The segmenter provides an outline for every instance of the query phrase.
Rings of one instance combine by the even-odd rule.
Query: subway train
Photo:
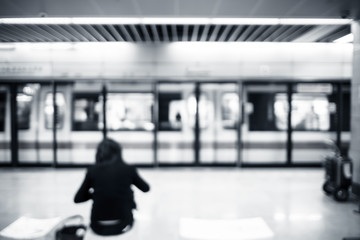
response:
[[[350,82],[261,82],[251,81],[231,82],[171,81],[121,83],[113,81],[82,81],[70,82],[56,82],[56,118],[54,122],[53,85],[45,82],[35,83],[16,83],[16,110],[18,142],[18,162],[24,164],[52,164],[54,157],[54,135],[53,126],[56,121],[56,159],[58,164],[92,164],[95,160],[96,146],[103,137],[104,127],[107,135],[122,144],[124,160],[129,163],[146,165],[163,164],[222,164],[226,165],[257,164],[320,163],[329,150],[326,142],[340,140],[343,148],[346,149],[350,138]],[[10,85],[0,84],[0,163],[11,163],[11,131],[12,127],[10,95]]]

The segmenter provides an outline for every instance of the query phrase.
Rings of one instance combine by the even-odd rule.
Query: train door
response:
[[[287,124],[287,120],[289,112],[288,101],[288,89],[286,84],[279,84],[265,83],[263,84],[244,84],[243,91],[243,109],[244,115],[242,119],[242,127],[241,131],[242,137],[242,164],[286,164],[288,159],[287,134],[288,125]]]
[[[329,83],[298,83],[293,85],[291,121],[292,131],[292,163],[321,163],[323,160],[325,155],[329,153],[329,146],[326,142],[331,141],[336,142],[337,136],[337,121],[336,117],[337,107],[337,91],[336,86]]]
[[[46,92],[43,97],[45,104],[44,108],[45,110],[44,117],[45,125],[46,129],[51,129],[53,132],[54,120],[53,118],[54,114],[54,99],[55,97],[56,116],[55,122],[56,128],[56,164],[66,164],[71,163],[70,137],[71,129],[71,95],[72,85],[64,83],[56,83],[56,93],[54,97],[52,92]]]
[[[158,98],[158,114],[157,119],[158,123],[157,144],[157,156],[158,164],[195,164],[195,154],[194,150],[195,136],[194,132],[195,126],[196,105],[195,88],[195,83],[159,83],[157,92]]]
[[[350,128],[351,110],[351,89],[350,84],[343,84],[345,85],[341,85],[340,96],[340,100],[339,104],[341,105],[341,112],[337,111],[338,116],[341,121],[340,125],[341,129],[340,128],[341,133],[340,134],[341,148],[345,156],[348,152],[351,136]]]
[[[53,113],[51,111],[52,107],[48,103],[48,93],[51,93],[52,89],[51,84],[30,83],[26,84],[19,84],[17,88],[17,94],[16,98],[17,104],[17,117],[18,139],[18,162],[21,164],[53,164],[53,137],[52,126],[47,120],[46,116]]]
[[[153,85],[144,83],[139,84],[135,83],[130,84],[122,83],[110,83],[107,84],[106,105],[106,116],[107,136],[115,140],[121,144],[123,148],[123,157],[126,162],[130,164],[153,165],[154,163],[154,131],[153,114],[154,102]]]
[[[200,164],[236,164],[238,161],[238,131],[239,109],[239,104],[238,83],[200,83],[200,93],[198,106],[199,116],[199,133],[200,137],[199,160]]]
[[[65,163],[78,165],[89,164],[94,164],[97,145],[103,138],[104,119],[103,110],[103,85],[99,82],[92,82],[78,81],[71,86],[70,96],[72,106],[67,108],[68,112],[68,115],[71,115],[71,119],[70,123],[71,127],[67,142],[69,144],[64,144],[63,148],[70,150],[71,153],[70,160]],[[60,156],[59,162],[62,163]],[[58,149],[61,149],[60,145]],[[71,114],[71,109],[73,109]]]
[[[11,125],[10,118],[10,94],[9,87],[6,85],[0,85],[0,164],[10,164],[11,162],[11,130],[10,123]]]

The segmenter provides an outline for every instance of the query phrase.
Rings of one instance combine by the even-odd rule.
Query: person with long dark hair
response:
[[[140,177],[135,167],[126,164],[122,158],[122,149],[120,145],[113,140],[106,138],[98,145],[96,155],[96,164],[88,168],[85,178],[74,198],[74,203],[80,203],[92,199],[93,203],[91,212],[90,227],[96,234],[105,236],[122,234],[132,228],[134,221],[132,211],[136,206],[131,185],[135,185],[139,189],[144,192],[148,192],[150,189],[149,185]]]

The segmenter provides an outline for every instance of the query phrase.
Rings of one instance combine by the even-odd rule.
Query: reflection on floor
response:
[[[135,212],[136,224],[131,233],[123,235],[120,239],[152,239],[156,240],[187,239],[273,239],[280,240],[299,239],[316,240],[323,239],[330,240],[341,239],[345,236],[360,236],[360,215],[353,214],[353,210],[357,208],[357,202],[354,196],[347,203],[337,203],[330,197],[325,195],[321,190],[324,174],[322,169],[205,169],[139,169],[140,173],[151,185],[151,192],[144,194],[136,190],[135,194],[139,210]],[[81,214],[88,220],[92,202],[77,205],[73,203],[73,197],[84,176],[85,169],[0,169],[0,229],[4,228],[9,224],[22,216],[41,218]]]

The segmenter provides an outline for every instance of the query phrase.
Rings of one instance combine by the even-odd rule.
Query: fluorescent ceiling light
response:
[[[329,19],[311,18],[283,18],[279,19],[280,23],[278,24],[289,25],[345,25],[350,24],[352,20],[350,19]]]
[[[346,25],[351,23],[352,19],[328,19],[306,18],[214,18],[210,20],[212,24],[224,24],[222,25],[228,24],[251,25]]]
[[[320,19],[312,18],[314,19],[306,18],[149,18],[91,18],[87,17],[63,18],[57,18],[45,17],[43,18],[4,18],[0,19],[0,24],[160,24],[195,24],[204,25],[209,24],[226,25],[230,24],[231,25],[343,25],[351,23],[351,19]]]
[[[84,18],[79,17],[75,18],[71,18],[71,23],[76,24],[141,24],[142,20],[141,18]]]
[[[3,24],[71,24],[71,18],[2,18],[4,19],[0,19],[0,23]]]
[[[189,25],[194,24],[203,25],[210,24],[211,22],[211,18],[143,18],[141,21],[142,24],[160,24],[158,25],[167,24],[171,24],[169,25],[176,24],[187,24]]]
[[[353,42],[354,37],[352,33],[351,33],[349,34],[348,34],[333,41],[333,42],[338,43],[349,43]]]
[[[280,23],[279,19],[277,18],[215,18],[211,19],[211,21],[212,24],[228,25],[228,24],[233,25],[276,25]]]

